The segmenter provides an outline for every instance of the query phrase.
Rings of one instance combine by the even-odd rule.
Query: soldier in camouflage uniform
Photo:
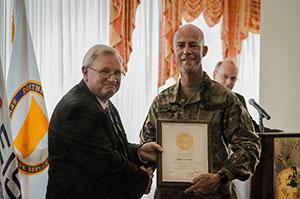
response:
[[[194,178],[188,188],[160,188],[156,190],[155,198],[165,199],[203,198],[237,198],[232,182],[231,184],[232,179],[247,180],[254,171],[259,161],[261,144],[259,138],[253,131],[253,127],[249,116],[234,94],[221,85],[211,80],[208,76],[202,69],[202,58],[207,54],[207,46],[204,45],[204,37],[202,31],[194,25],[188,24],[180,28],[175,34],[173,43],[176,60],[179,66],[181,77],[177,84],[170,87],[163,91],[154,99],[140,134],[141,142],[156,141],[156,128],[158,119],[171,119],[208,120],[211,124],[211,140],[212,168],[211,173],[202,174]]]

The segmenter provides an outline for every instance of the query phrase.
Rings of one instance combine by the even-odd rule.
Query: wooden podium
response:
[[[262,147],[261,159],[251,180],[251,199],[300,199],[300,133],[265,133],[259,135],[261,139]]]

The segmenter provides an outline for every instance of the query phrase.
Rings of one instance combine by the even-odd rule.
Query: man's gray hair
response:
[[[227,58],[222,61],[217,62],[216,67],[215,65],[215,70],[218,70],[223,63],[226,62],[231,64],[235,66],[236,66],[235,62],[232,60],[228,58]]]
[[[92,65],[94,61],[98,55],[115,55],[116,57],[119,61],[122,66],[122,64],[123,62],[121,57],[117,50],[109,46],[102,44],[97,44],[90,48],[85,55],[82,62],[82,67],[92,66]]]
[[[223,62],[224,61],[221,61],[217,62],[216,67],[215,65],[215,70],[218,70]]]

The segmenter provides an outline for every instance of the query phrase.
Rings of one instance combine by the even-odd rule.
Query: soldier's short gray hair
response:
[[[204,35],[201,29],[195,25],[191,24],[188,24],[184,25],[180,27],[179,28],[174,34],[173,39],[173,50],[175,53],[176,43],[177,42],[180,31],[183,31],[181,30],[185,28],[189,28],[192,30],[190,31],[195,31],[199,33],[201,36],[201,41],[199,41],[199,45],[202,46],[206,45],[205,44],[204,39],[205,41]]]

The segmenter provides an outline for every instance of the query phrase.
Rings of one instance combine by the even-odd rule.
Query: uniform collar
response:
[[[207,88],[209,84],[209,78],[207,74],[203,71],[202,79],[199,82],[198,80],[199,87],[199,91],[194,94],[196,95],[192,97],[191,100],[188,101],[191,103],[195,103],[193,102],[199,101],[203,99],[204,99],[205,95],[205,91]],[[181,84],[181,79],[179,79],[176,84],[172,92],[172,96],[173,95],[170,99],[170,103],[181,103],[183,100]]]

